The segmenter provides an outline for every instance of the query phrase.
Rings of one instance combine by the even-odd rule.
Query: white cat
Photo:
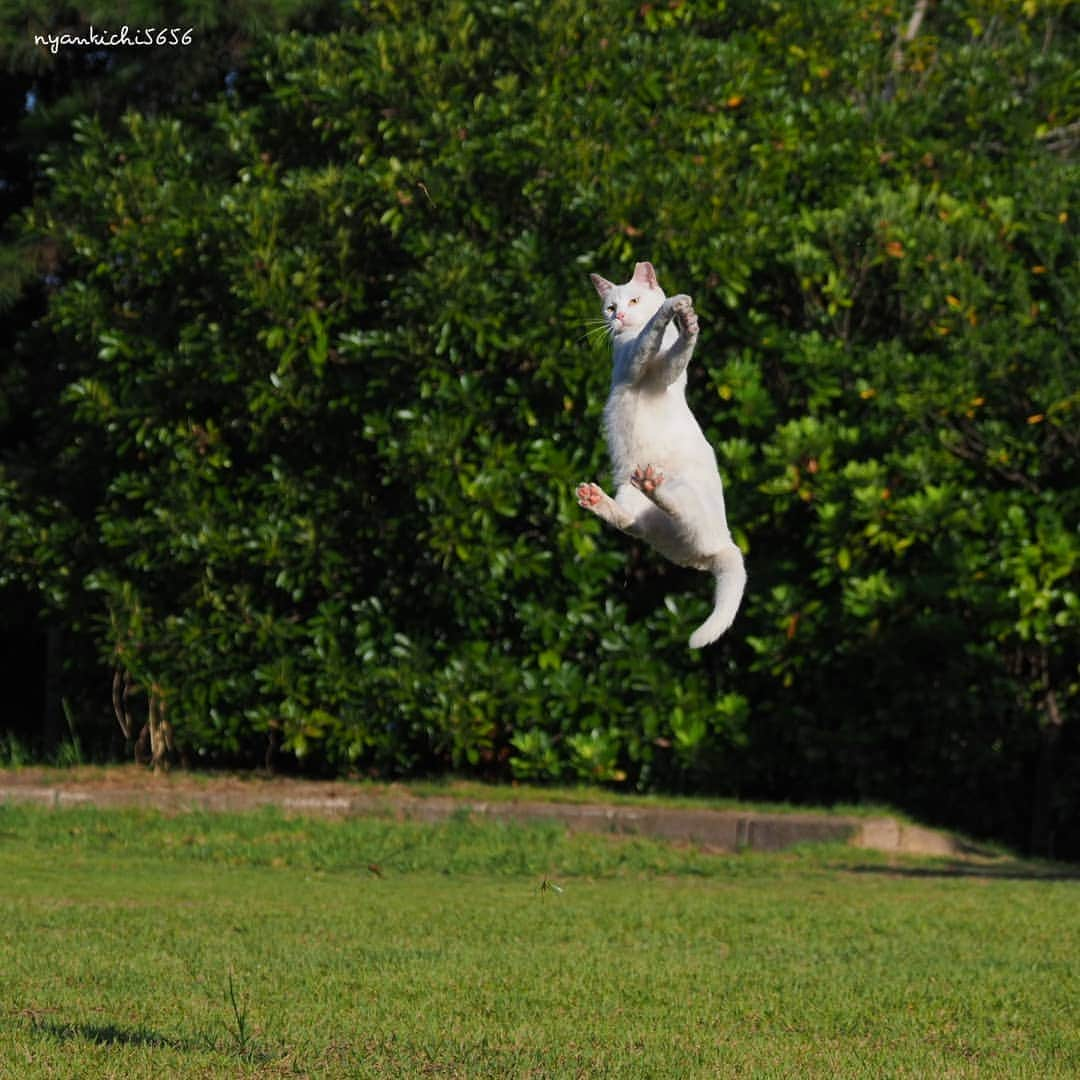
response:
[[[593,273],[591,279],[601,297],[608,331],[613,341],[613,370],[610,394],[603,414],[616,494],[613,500],[595,483],[582,483],[576,490],[579,504],[619,530],[647,542],[672,562],[716,575],[715,608],[707,620],[690,637],[689,646],[696,649],[712,643],[731,626],[740,604],[747,578],[741,552],[733,541],[727,525],[722,485],[714,453],[685,401],[686,369],[698,337],[698,321],[689,295],[665,298],[650,262],[637,263],[631,281],[619,286]]]

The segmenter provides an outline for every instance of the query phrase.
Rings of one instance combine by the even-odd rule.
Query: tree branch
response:
[[[917,0],[914,10],[905,30],[898,37],[892,53],[892,64],[894,70],[899,70],[903,62],[903,48],[914,40],[918,33],[927,11],[929,4],[929,0]]]

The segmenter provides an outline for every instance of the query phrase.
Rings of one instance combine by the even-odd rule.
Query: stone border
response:
[[[207,812],[242,811],[273,805],[287,813],[337,817],[377,815],[422,822],[440,822],[462,814],[495,821],[555,821],[570,830],[645,837],[697,844],[717,852],[778,851],[803,843],[838,842],[876,851],[956,857],[968,852],[964,845],[948,833],[904,823],[892,817],[868,818],[830,815],[561,803],[532,800],[478,800],[462,797],[439,796],[343,794],[332,785],[311,784],[312,790],[292,794],[241,785],[174,788],[167,782],[162,785],[0,783],[0,802],[30,803],[56,808],[83,806],[114,807],[148,807],[168,812],[203,811]]]

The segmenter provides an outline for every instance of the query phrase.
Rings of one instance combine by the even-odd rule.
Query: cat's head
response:
[[[636,337],[664,302],[665,294],[658,284],[655,270],[650,262],[638,262],[632,277],[626,284],[617,285],[596,274],[589,275],[602,300],[604,316],[611,336],[616,339],[622,336]]]

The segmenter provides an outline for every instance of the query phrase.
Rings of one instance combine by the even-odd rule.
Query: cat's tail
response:
[[[718,638],[731,626],[740,605],[747,579],[745,567],[741,551],[733,542],[713,557],[711,569],[716,576],[714,610],[708,618],[689,638],[690,648],[701,648],[710,644]]]

